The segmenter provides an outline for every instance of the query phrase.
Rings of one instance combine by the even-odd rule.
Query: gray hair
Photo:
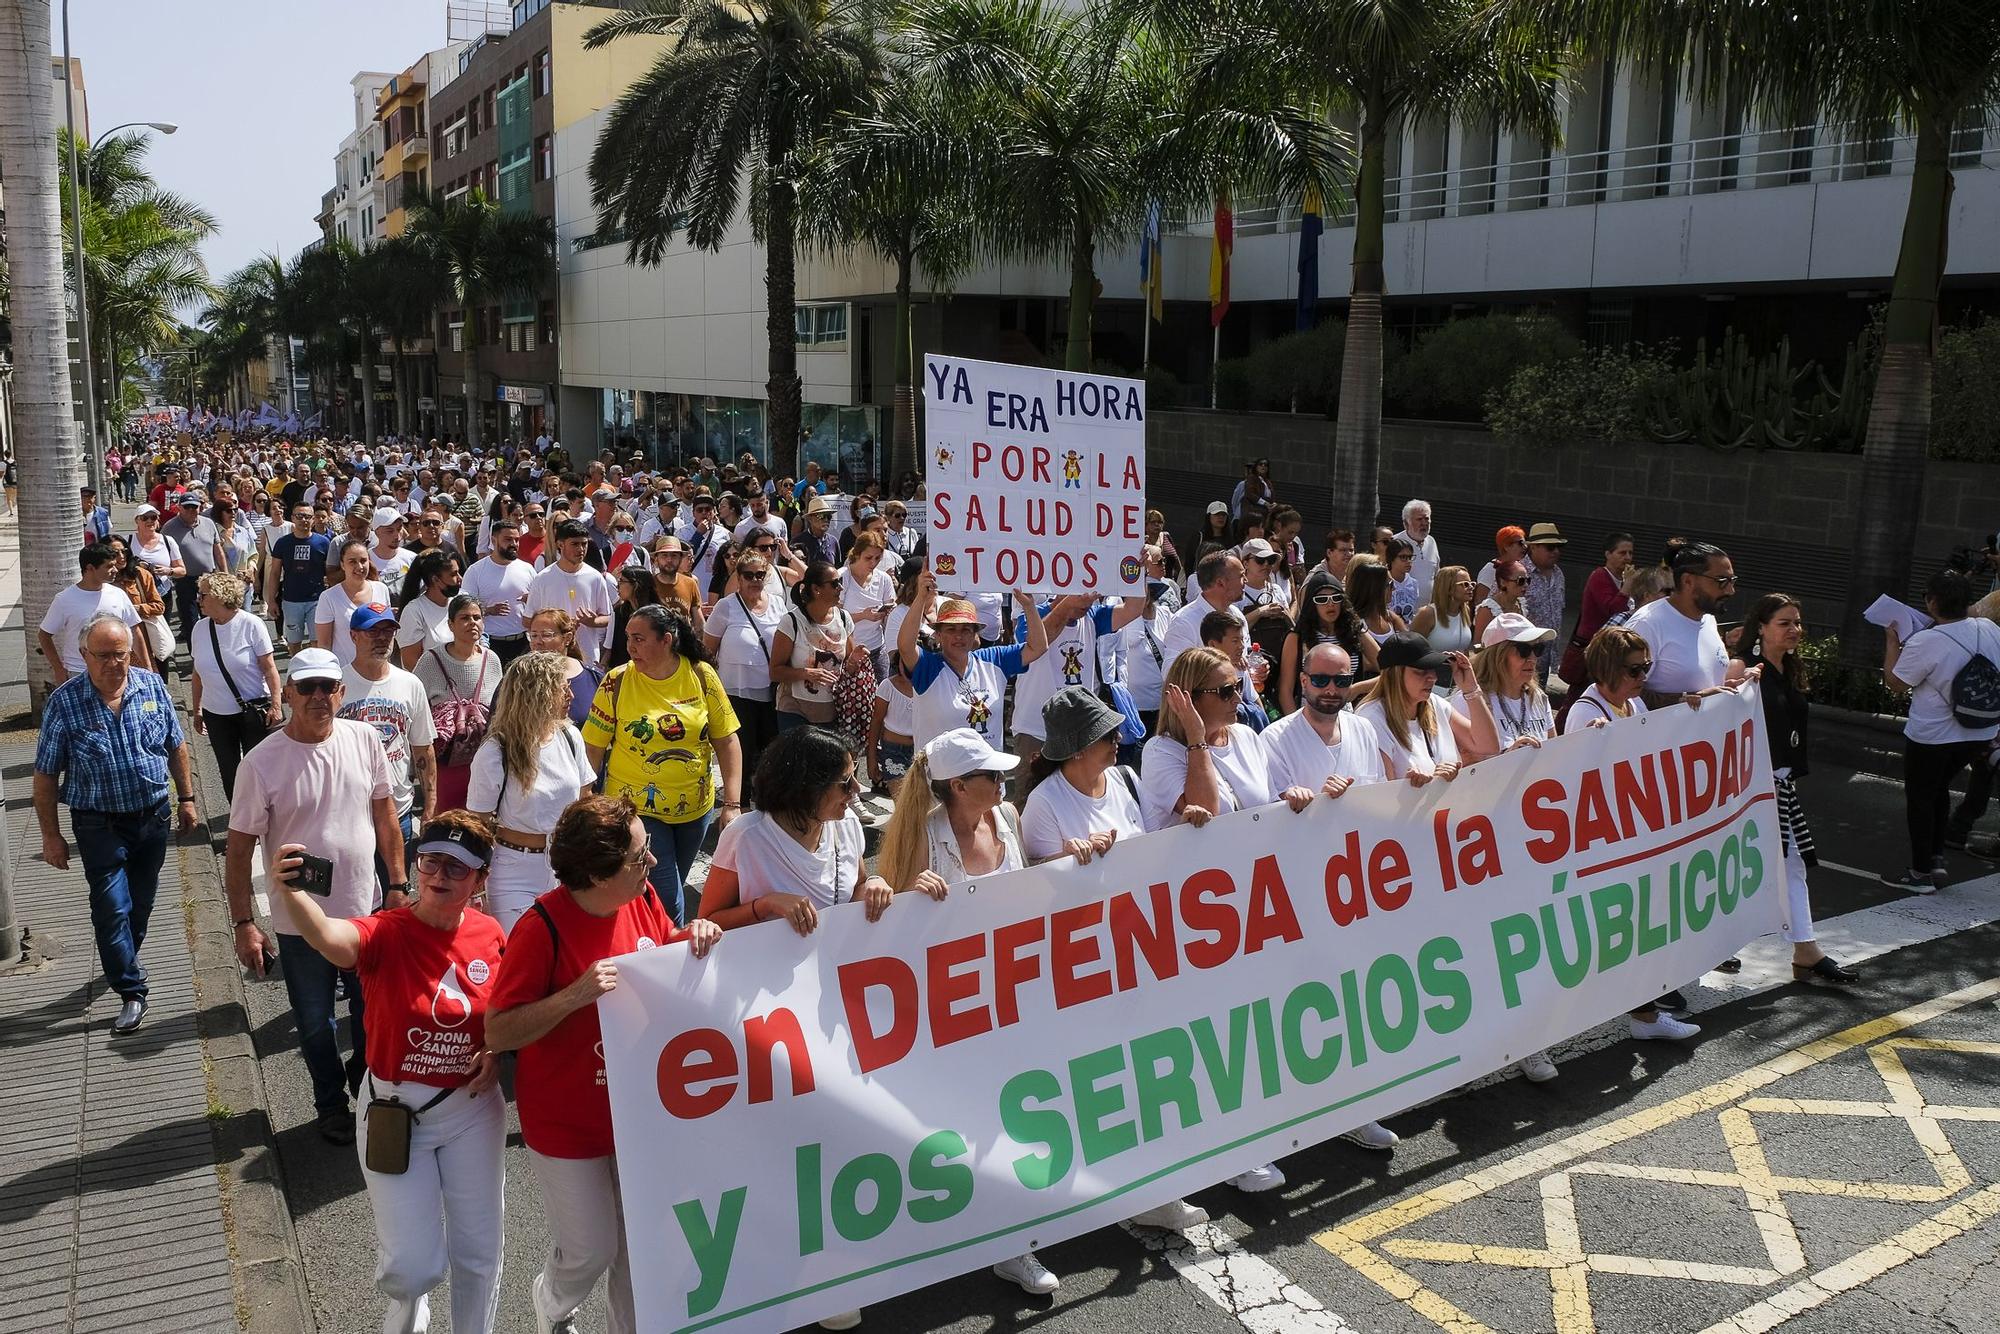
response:
[[[1402,508],[1402,518],[1406,528],[1412,514],[1419,510],[1429,513],[1432,509],[1428,501],[1412,497]]]
[[[232,573],[217,570],[201,576],[197,584],[198,593],[214,598],[230,609],[240,609],[243,604],[245,587],[243,581]]]
[[[109,625],[116,627],[125,637],[129,648],[134,632],[119,615],[107,612],[99,612],[91,617],[80,630],[78,638],[79,651],[88,652],[88,644],[93,633],[102,626]]]

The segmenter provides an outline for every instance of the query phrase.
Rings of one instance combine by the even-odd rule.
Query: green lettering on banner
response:
[[[1122,1085],[1115,1083],[1100,1088],[1096,1081],[1122,1072],[1126,1066],[1124,1048],[1120,1045],[1106,1048],[1071,1059],[1068,1068],[1077,1125],[1077,1136],[1086,1164],[1094,1164],[1136,1145],[1138,1141],[1136,1129],[1130,1120],[1107,1124],[1107,1119],[1127,1109]]]
[[[1351,970],[1341,974],[1341,1010],[1346,1015],[1351,1065],[1356,1068],[1366,1064],[1368,1057],[1368,1050],[1361,1003],[1358,992],[1356,975]]]
[[[968,1148],[963,1136],[953,1130],[939,1130],[919,1142],[911,1156],[909,1178],[912,1195],[908,1207],[909,1216],[919,1223],[934,1223],[954,1217],[971,1202],[976,1177],[968,1164],[951,1161],[965,1156]]]
[[[1762,885],[1764,861],[1761,851],[1756,845],[1760,834],[1755,820],[1746,820],[1743,826],[1743,839],[1741,847],[1744,865],[1741,898],[1746,902],[1755,895]]]
[[[687,1312],[690,1317],[704,1313],[716,1305],[726,1285],[737,1233],[742,1219],[747,1187],[736,1187],[724,1192],[718,1207],[716,1224],[711,1228],[700,1200],[689,1200],[675,1203],[672,1209],[687,1242],[700,1276],[699,1284],[687,1294]]]
[[[1194,1020],[1190,1027],[1208,1082],[1215,1096],[1219,1113],[1235,1112],[1242,1104],[1247,1063],[1250,1005],[1233,1006],[1229,1013],[1229,1049],[1225,1056],[1218,1044],[1212,1019],[1206,1016]]]
[[[1037,1069],[1014,1075],[1003,1087],[1000,1097],[1002,1127],[1010,1138],[1023,1146],[1046,1145],[1046,1155],[1024,1154],[1011,1164],[1017,1179],[1029,1190],[1046,1189],[1067,1176],[1074,1162],[1074,1149],[1068,1119],[1058,1110],[1027,1108],[1027,1102],[1051,1102],[1060,1098],[1063,1090],[1059,1078],[1051,1072]]]
[[[1689,929],[1698,933],[1706,929],[1716,906],[1715,894],[1712,887],[1705,897],[1698,899],[1696,887],[1700,877],[1705,876],[1712,883],[1715,878],[1715,858],[1705,848],[1696,852],[1685,865],[1683,872],[1683,890],[1686,896],[1685,916]]]
[[[1465,1024],[1473,1014],[1473,994],[1470,981],[1459,968],[1447,966],[1461,963],[1465,956],[1463,948],[1456,939],[1448,936],[1434,938],[1424,944],[1418,952],[1418,975],[1424,993],[1438,1002],[1425,1009],[1425,1019],[1432,1032],[1441,1035],[1452,1033]]]
[[[1282,1088],[1281,1072],[1270,997],[1264,995],[1251,1003],[1251,1015],[1255,1037],[1261,1088],[1265,1099],[1278,1097]]]
[[[1399,1053],[1407,1048],[1416,1036],[1420,1021],[1416,981],[1407,962],[1401,955],[1391,953],[1379,957],[1369,965],[1367,983],[1367,1020],[1377,1048],[1386,1055]],[[1385,987],[1392,987],[1397,995],[1397,1020],[1391,1025],[1382,999]]]
[[[821,1205],[821,1146],[817,1143],[798,1145],[795,1150],[795,1191],[799,1230],[799,1253],[802,1258],[820,1252],[824,1247],[824,1232]]]
[[[1540,964],[1541,942],[1532,914],[1519,913],[1496,919],[1490,927],[1501,982],[1504,1005],[1511,1010],[1519,1007],[1522,1001],[1518,979]]]
[[[831,1216],[836,1230],[846,1241],[855,1242],[870,1240],[884,1232],[895,1220],[902,1203],[902,1173],[895,1160],[882,1153],[867,1153],[858,1156],[846,1164],[835,1175],[830,1203]],[[864,1212],[859,1204],[861,1188],[870,1184],[876,1188],[873,1206]]]
[[[1285,999],[1281,1016],[1281,1027],[1285,1062],[1293,1077],[1306,1086],[1316,1084],[1330,1077],[1339,1068],[1343,1038],[1337,1031],[1327,1033],[1316,1051],[1308,1052],[1302,1028],[1308,1013],[1332,1026],[1339,1018],[1338,1004],[1332,989],[1319,981],[1309,981],[1293,989]]]
[[[1589,898],[1595,925],[1598,949],[1598,968],[1600,972],[1608,971],[1630,959],[1633,946],[1633,891],[1629,883],[1617,882],[1590,890]]]
[[[1180,1130],[1197,1126],[1202,1119],[1199,1095],[1191,1075],[1195,1058],[1192,1042],[1186,1029],[1176,1027],[1137,1037],[1131,1042],[1131,1061],[1140,1120],[1140,1135],[1148,1142],[1159,1139],[1164,1134],[1163,1109],[1168,1104],[1175,1106]]]
[[[1563,989],[1573,989],[1584,981],[1590,970],[1589,930],[1585,905],[1581,895],[1574,895],[1567,900],[1575,946],[1574,958],[1569,957],[1564,948],[1560,927],[1553,905],[1543,904],[1539,911],[1543,934],[1547,944],[1551,972]]]
[[[1669,927],[1652,919],[1653,881],[1650,873],[1640,874],[1638,882],[1638,952],[1643,955],[1665,947],[1670,943]],[[1668,898],[1669,904],[1673,900],[1670,894]]]

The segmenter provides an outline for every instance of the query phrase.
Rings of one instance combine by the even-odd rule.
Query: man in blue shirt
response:
[[[138,959],[154,904],[170,828],[169,776],[177,795],[180,832],[193,831],[197,814],[189,755],[172,699],[158,674],[131,666],[132,632],[119,617],[107,615],[89,621],[80,634],[86,671],[57,687],[48,697],[35,760],[33,799],[46,865],[67,871],[70,852],[57,820],[57,802],[67,803],[89,890],[94,933],[107,984],[124,1001],[112,1031],[124,1035],[137,1029],[147,1008],[147,974]]]
[[[331,551],[329,537],[311,532],[313,510],[302,503],[292,510],[291,531],[272,543],[276,593],[267,592],[267,600],[281,608],[281,632],[293,654],[314,642],[314,618],[317,602],[326,585],[324,575]]]

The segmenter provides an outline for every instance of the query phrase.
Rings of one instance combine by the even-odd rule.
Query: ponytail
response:
[[[910,888],[917,874],[928,867],[929,836],[928,819],[938,802],[929,773],[926,754],[919,748],[899,786],[894,811],[884,831],[878,857],[879,874],[897,891]]]

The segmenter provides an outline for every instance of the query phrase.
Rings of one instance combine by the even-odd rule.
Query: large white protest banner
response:
[[[1420,789],[1399,782],[1358,788],[1295,813],[1280,804],[1122,842],[1087,868],[1064,862],[956,885],[941,903],[905,893],[872,925],[858,906],[828,911],[808,939],[780,921],[733,931],[702,961],[677,946],[620,960],[620,985],[600,1003],[633,1284],[644,1330],[779,1330],[908,1290],[1110,1223],[1440,1094],[1681,986],[1782,921],[1784,871],[1760,708],[1755,695],[1727,694],[1507,754]]]
[[[928,540],[934,569],[943,588],[966,591],[1094,592],[1120,596],[1142,594],[1145,493],[1145,385],[1140,380],[928,355],[924,374]]]

